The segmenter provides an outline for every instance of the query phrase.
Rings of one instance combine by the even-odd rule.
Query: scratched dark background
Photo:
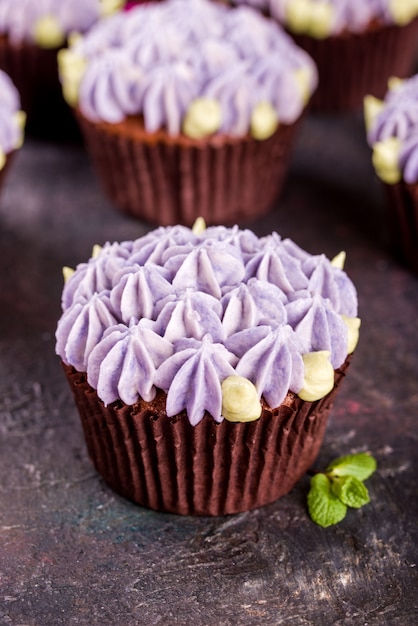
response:
[[[192,518],[151,512],[118,498],[97,476],[87,456],[78,416],[54,351],[54,331],[60,311],[61,267],[87,260],[93,244],[138,237],[152,228],[116,213],[101,193],[81,144],[28,138],[10,170],[0,201],[0,622],[11,626],[109,625],[278,625],[301,626],[384,625],[415,626],[418,622],[417,442],[418,386],[418,279],[400,265],[391,252],[385,198],[372,169],[360,113],[330,117],[308,116],[299,134],[283,196],[267,217],[245,224],[261,236],[275,230],[312,252],[333,256],[343,249],[347,252],[346,269],[358,288],[362,326],[360,343],[330,420],[317,465],[320,469],[336,456],[367,449],[377,458],[379,469],[367,482],[372,502],[359,511],[351,510],[342,524],[324,530],[309,521],[305,504],[310,477],[304,477],[290,494],[273,504],[254,511],[223,518]]]

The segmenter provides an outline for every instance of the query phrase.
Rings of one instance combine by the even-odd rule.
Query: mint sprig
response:
[[[370,501],[368,490],[363,482],[376,470],[377,464],[375,459],[368,453],[359,453],[339,457],[329,464],[325,471],[315,474],[311,480],[310,490],[308,494],[308,509],[311,519],[316,523],[324,528],[335,524],[343,520],[349,507],[358,509]]]
[[[330,474],[333,476],[353,476],[362,481],[366,480],[376,470],[377,464],[375,459],[369,453],[357,453],[340,457],[329,464],[324,473]]]

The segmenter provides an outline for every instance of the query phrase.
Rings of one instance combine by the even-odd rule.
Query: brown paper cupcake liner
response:
[[[272,409],[264,403],[260,419],[247,423],[216,422],[207,414],[197,426],[191,426],[185,412],[168,419],[165,409],[166,394],[159,390],[154,401],[148,403],[141,400],[131,407],[118,401],[106,407],[98,398],[95,390],[87,383],[85,374],[77,372],[71,367],[63,365],[79,411],[88,451],[96,470],[117,493],[143,506],[160,511],[189,515],[221,515],[237,513],[271,503],[290,491],[316,459],[322,442],[329,413],[337,391],[349,365],[350,356],[341,369],[335,371],[335,386],[327,396],[317,402],[307,402],[290,392],[279,407]]]
[[[356,109],[362,106],[364,95],[371,94],[381,99],[386,92],[388,77],[395,76],[403,79],[411,74],[416,57],[418,34],[418,17],[407,25],[400,27],[391,25],[371,28],[366,32],[361,34],[348,33],[319,40],[303,35],[291,34],[297,44],[308,52],[318,66],[319,85],[310,102],[310,109],[316,111],[339,111]]]
[[[262,141],[258,141],[249,136],[242,138],[230,138],[223,136],[214,136],[205,140],[192,140],[182,136],[173,138],[163,131],[152,134],[146,133],[139,118],[120,124],[92,123],[76,111],[77,118],[80,124],[97,176],[110,200],[119,210],[132,216],[159,225],[181,224],[191,226],[199,215],[209,224],[223,223],[227,225],[261,216],[270,210],[282,189],[290,158],[291,148],[298,122],[288,126],[280,125],[274,136]]]
[[[418,183],[411,185],[403,181],[394,185],[383,184],[388,195],[388,205],[393,249],[398,258],[416,274],[418,275]]]

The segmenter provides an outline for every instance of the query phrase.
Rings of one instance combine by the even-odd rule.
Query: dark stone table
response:
[[[372,502],[360,510],[351,510],[341,524],[323,530],[309,519],[305,505],[310,476],[305,476],[289,495],[264,508],[225,518],[194,518],[156,513],[133,505],[114,494],[96,474],[87,455],[78,415],[54,350],[54,332],[60,309],[63,264],[73,266],[87,259],[94,243],[139,237],[152,227],[118,214],[102,195],[81,144],[28,138],[10,170],[0,201],[1,288],[0,293],[0,624],[18,626],[101,625],[277,625],[296,626],[389,625],[410,626],[418,624],[417,440],[418,388],[418,280],[391,256],[385,199],[372,170],[360,113],[332,118],[307,117],[299,135],[284,195],[269,215],[246,225],[262,236],[276,229],[313,253],[325,252],[330,258],[343,249],[347,252],[346,269],[358,288],[362,326],[360,343],[333,411],[316,467],[321,469],[336,456],[368,449],[377,459],[379,469],[367,482]]]

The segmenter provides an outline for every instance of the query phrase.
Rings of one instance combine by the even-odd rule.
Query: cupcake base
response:
[[[172,418],[168,418],[165,411],[166,394],[159,390],[154,401],[148,403],[141,400],[131,407],[118,401],[106,407],[98,398],[95,390],[87,383],[85,374],[77,372],[71,367],[63,365],[66,376],[72,390],[80,415],[89,454],[97,471],[118,494],[141,505],[155,510],[186,515],[208,515],[213,516],[238,513],[271,503],[290,491],[316,459],[322,442],[329,413],[337,391],[349,365],[350,356],[341,369],[335,371],[335,386],[327,396],[315,402],[305,402],[290,391],[281,406],[273,409],[264,404],[261,419],[246,423],[216,422],[207,414],[197,426],[192,426],[184,412]]]
[[[129,118],[120,124],[92,123],[76,110],[76,115],[81,127],[98,178],[112,203],[122,212],[157,225],[181,224],[191,226],[198,217],[203,217],[208,225],[222,223],[227,225],[258,217],[270,210],[282,189],[289,162],[291,149],[297,125],[280,126],[273,136],[263,141],[258,141],[249,136],[241,138],[231,138],[217,135],[203,140],[193,140],[183,136],[171,137],[164,130],[151,134],[146,132],[140,117]]]
[[[418,34],[418,18],[404,26],[373,26],[363,33],[346,33],[336,36],[331,36],[321,40],[303,35],[290,34],[298,45],[307,51],[317,64],[319,76],[319,85],[310,102],[310,110],[323,112],[353,110],[362,106],[364,95],[371,94],[381,99],[386,92],[388,78],[392,76],[404,78],[411,74],[416,57]]]
[[[402,181],[394,185],[385,184],[384,186],[388,195],[389,213],[393,246],[396,256],[409,268],[418,276],[418,184],[408,184]]]

